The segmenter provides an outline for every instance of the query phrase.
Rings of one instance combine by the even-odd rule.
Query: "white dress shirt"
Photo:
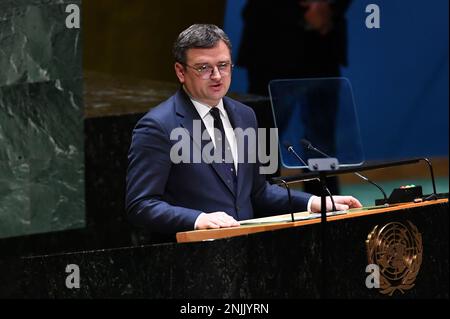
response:
[[[235,135],[228,116],[223,104],[223,99],[221,99],[218,105],[214,106],[220,110],[220,117],[222,121],[224,128],[226,137],[231,148],[232,157],[234,162],[235,172],[237,175],[238,165],[238,157],[236,137]],[[215,147],[214,130],[214,118],[210,113],[211,107],[195,100],[191,98],[191,100],[200,116],[205,126],[208,133],[211,138]]]

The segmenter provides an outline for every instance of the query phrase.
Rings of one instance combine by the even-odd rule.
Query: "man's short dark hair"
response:
[[[220,40],[224,41],[229,49],[231,55],[231,50],[232,46],[230,41],[228,37],[223,30],[215,25],[209,24],[194,24],[180,33],[177,39],[174,44],[173,49],[173,54],[176,62],[183,64],[187,63],[186,53],[188,49],[195,48],[210,48],[215,47]]]

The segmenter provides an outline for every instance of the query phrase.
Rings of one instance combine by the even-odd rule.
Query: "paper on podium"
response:
[[[292,222],[292,218],[291,214],[284,214],[282,215],[278,215],[261,218],[250,219],[246,220],[239,221],[241,226],[262,224],[288,222]],[[387,207],[390,206],[396,206],[394,205],[378,205],[374,206],[367,206],[360,208],[354,208],[347,210],[343,211],[327,212],[327,217],[331,216],[347,214],[356,213],[364,211]],[[294,221],[298,221],[318,218],[322,217],[320,213],[303,212],[294,213]]]
[[[291,214],[285,214],[283,215],[279,215],[253,219],[238,221],[242,225],[251,225],[271,223],[292,222],[292,218]],[[296,212],[298,213],[294,213],[294,221],[298,221],[311,219],[320,218],[320,213],[300,212]],[[332,216],[337,215],[344,214],[348,211],[340,211],[336,212],[331,212],[327,213],[327,216]]]

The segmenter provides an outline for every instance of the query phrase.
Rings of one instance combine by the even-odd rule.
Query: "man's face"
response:
[[[227,46],[223,41],[219,41],[215,47],[206,49],[198,48],[188,49],[186,54],[188,67],[179,63],[175,63],[175,70],[178,78],[192,98],[202,103],[212,106],[216,106],[220,100],[228,91],[231,81],[231,69],[228,75],[219,72],[218,66],[228,62],[231,66],[231,59],[230,52]],[[214,67],[212,73],[208,73],[208,76],[202,74],[195,69],[207,65]],[[206,79],[201,77],[207,77]]]

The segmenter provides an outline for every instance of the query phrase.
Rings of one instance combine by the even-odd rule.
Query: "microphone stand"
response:
[[[326,189],[327,189],[326,182],[326,174],[322,172],[319,173],[319,178],[321,185],[322,190],[321,199],[321,222],[324,228],[326,224],[326,213],[327,209],[326,204],[326,198],[327,194]]]
[[[328,188],[326,184],[327,175],[330,171],[337,170],[339,165],[337,159],[333,158],[326,158],[322,165],[315,162],[318,160],[324,160],[322,159],[311,159],[308,161],[309,165],[309,169],[312,171],[316,171],[320,174],[318,178],[321,186],[321,207],[320,211],[321,215],[321,224],[325,226],[327,219],[326,213],[327,213],[326,197],[327,197],[329,192]],[[333,209],[336,210],[333,199],[332,198]]]
[[[289,142],[285,142],[284,145],[290,153],[294,155],[295,158],[301,162],[304,166],[308,167],[308,165],[297,153],[293,147]],[[325,191],[330,198],[332,205],[332,210],[335,211],[337,210],[335,204],[333,197],[330,191],[326,185],[327,184],[322,184],[319,178],[316,178],[312,180],[317,180],[322,186],[322,190],[326,190]]]
[[[436,187],[434,174],[433,169],[431,162],[428,158],[420,158],[415,161],[425,161],[429,169],[430,174],[432,183],[433,190],[432,194],[423,199],[425,201],[433,200],[437,200],[438,198]],[[384,203],[385,205],[389,203],[387,196],[383,189],[377,184],[358,172],[354,172],[354,174],[375,186],[382,192],[384,199]],[[311,144],[312,143],[305,139],[302,139],[301,142],[308,150],[312,150],[328,158],[330,157],[329,155],[318,149]]]
[[[312,145],[312,143],[305,139],[301,139],[301,144],[309,150],[311,150],[327,158],[331,158],[329,155],[317,148]],[[380,190],[383,195],[385,205],[388,204],[388,199],[386,194],[384,190],[376,183],[369,179],[365,176],[357,172],[354,172],[354,176],[355,175],[368,182],[376,187]],[[427,161],[430,166],[432,165]],[[431,174],[432,172],[432,167],[431,169]],[[433,182],[434,184],[434,180],[433,178]]]
[[[292,209],[292,198],[291,191],[289,187],[289,183],[284,179],[278,178],[274,178],[276,179],[272,179],[272,182],[276,184],[283,184],[287,191],[289,207],[291,212],[291,221],[294,222],[295,220],[293,207]],[[325,212],[326,210],[326,204],[324,205],[322,201],[324,197],[326,203],[326,196],[330,196],[332,202],[333,210],[336,211],[336,209],[334,201],[330,192],[326,184],[322,184],[321,180],[317,178],[312,178],[314,179],[300,180],[298,181],[318,180],[324,188],[322,190],[326,193],[322,196],[324,194],[321,194],[321,209],[325,206]],[[323,215],[321,210],[321,217]]]
[[[430,200],[434,200],[438,199],[436,188],[435,179],[433,169],[431,162],[428,158],[423,158],[419,159],[422,160],[426,162],[428,166],[430,173],[432,182],[433,192],[432,194],[424,199],[425,201]]]
[[[292,207],[292,201],[290,189],[287,182],[283,179],[279,179],[280,182],[284,185],[286,189],[288,194],[288,198],[289,206],[291,213],[291,219],[293,223],[295,221],[294,214]]]
[[[321,254],[322,258],[321,267],[321,271],[323,275],[320,288],[321,292],[321,296],[325,298],[327,297],[327,293],[328,282],[326,273],[329,262],[327,259],[328,255],[328,243],[329,239],[327,217],[327,207],[326,203],[327,189],[326,183],[327,173],[330,169],[338,169],[337,159],[329,158],[329,164],[330,164],[328,168],[320,167],[319,163],[314,163],[315,159],[311,159],[308,161],[310,170],[315,170],[319,172],[319,180],[322,187],[321,200],[321,221],[320,225],[321,231]],[[334,161],[334,163],[330,162]]]

